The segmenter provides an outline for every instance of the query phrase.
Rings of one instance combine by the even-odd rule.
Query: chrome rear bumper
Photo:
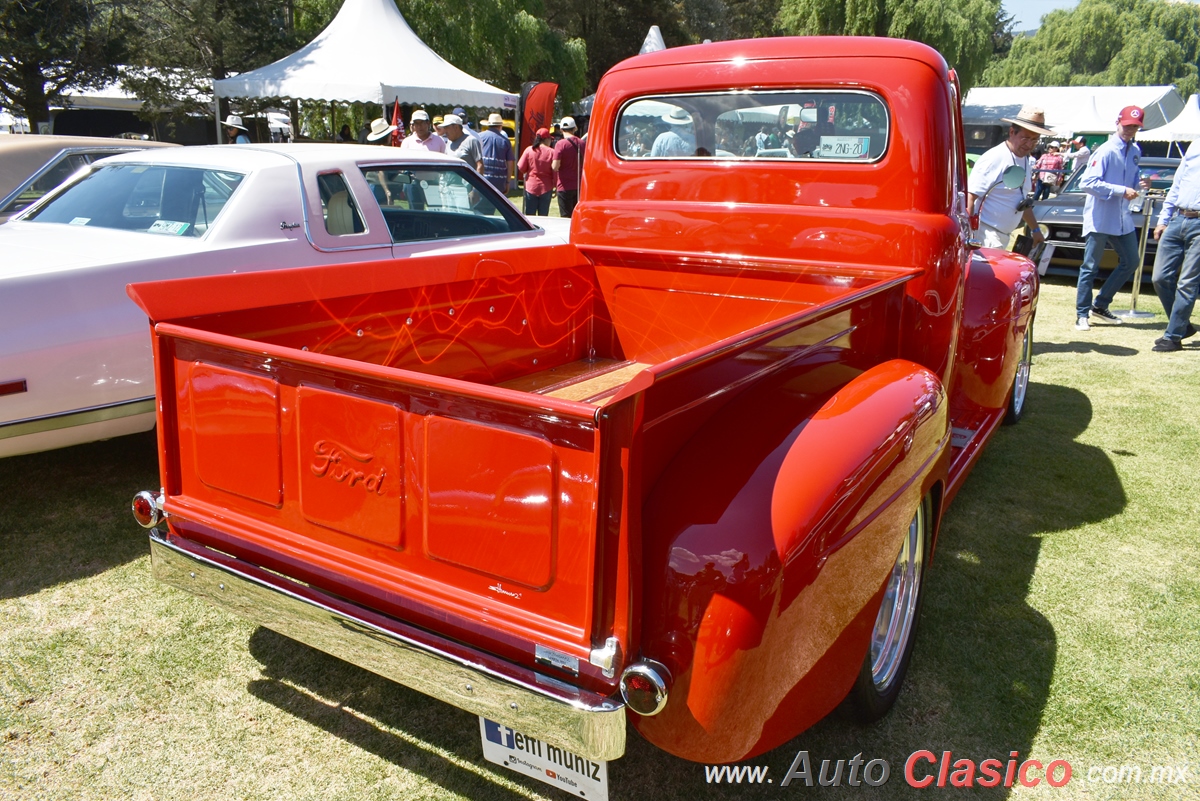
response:
[[[432,697],[593,760],[612,760],[623,755],[625,747],[625,708],[620,701],[576,688],[560,681],[482,653],[191,542],[171,539],[156,529],[149,534],[154,578],[189,592],[263,626]]]

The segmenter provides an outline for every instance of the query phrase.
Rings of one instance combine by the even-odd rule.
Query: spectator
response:
[[[1042,109],[1025,105],[1014,119],[1004,118],[1010,125],[1007,140],[983,153],[977,161],[968,178],[968,212],[973,215],[978,214],[980,238],[984,246],[994,248],[1007,248],[1012,233],[1022,220],[1028,225],[1036,242],[1044,239],[1031,208],[1023,204],[1027,192],[1032,192],[1034,162],[1029,156],[1041,136],[1053,134],[1045,127],[1045,115]],[[1003,185],[1003,175],[1011,166],[1020,166],[1024,171],[1024,179],[1020,185],[1011,189]]]
[[[576,123],[572,117],[567,116],[562,118],[559,125],[564,137],[555,145],[552,164],[556,177],[556,186],[560,216],[571,218],[578,199],[583,157],[583,144],[576,134]]]
[[[683,108],[676,108],[661,118],[669,127],[657,136],[651,149],[651,157],[661,158],[694,156],[696,152],[695,142],[691,132],[692,118]],[[766,145],[770,146],[769,134]]]
[[[1071,171],[1074,172],[1081,169],[1087,165],[1091,152],[1087,145],[1084,137],[1078,136],[1072,142],[1073,149],[1069,150],[1066,155],[1071,159]]]
[[[1047,152],[1038,159],[1036,166],[1038,173],[1039,185],[1037,190],[1036,199],[1041,200],[1047,198],[1061,183],[1064,160],[1059,151],[1060,146],[1058,142],[1051,142],[1047,148]]]
[[[247,134],[247,129],[243,124],[242,118],[237,115],[229,114],[224,122],[224,124],[229,142],[233,144],[251,144],[250,140]]]
[[[544,127],[537,130],[534,142],[522,154],[517,166],[518,171],[524,180],[524,213],[528,216],[548,216],[554,180],[553,162],[554,152],[550,145],[550,131]]]
[[[1088,331],[1090,316],[1111,323],[1122,322],[1108,308],[1116,293],[1136,271],[1138,256],[1138,242],[1129,202],[1138,196],[1140,148],[1135,142],[1136,134],[1143,124],[1144,110],[1135,106],[1127,106],[1118,114],[1116,135],[1095,150],[1080,182],[1080,188],[1086,193],[1083,230],[1086,240],[1084,256],[1079,273],[1076,304],[1076,330]],[[1112,245],[1118,256],[1118,266],[1104,283],[1094,302],[1092,298],[1093,284],[1106,243]]]
[[[479,141],[465,133],[462,118],[455,114],[451,114],[444,117],[442,130],[447,142],[446,153],[456,156],[478,171],[482,171],[483,163],[481,150]]]
[[[356,140],[348,124],[344,124],[340,130],[336,137],[336,141],[340,143],[354,143]]]
[[[396,130],[397,126],[390,124],[386,118],[381,117],[373,120],[370,125],[370,131],[365,138],[369,142],[379,142],[381,144],[390,144],[390,139],[385,142],[380,142]]]
[[[1153,273],[1154,288],[1169,318],[1167,327],[1162,337],[1156,340],[1152,350],[1158,352],[1170,352],[1182,349],[1182,340],[1194,335],[1197,330],[1190,320],[1200,286],[1200,139],[1191,143],[1175,175],[1153,235],[1159,242]]]
[[[464,133],[473,138],[478,139],[480,135],[479,133],[472,129],[468,116],[462,107],[454,107],[453,114],[459,117],[462,121]]]
[[[426,150],[431,152],[444,153],[446,149],[446,141],[440,136],[432,132],[429,114],[425,110],[417,109],[412,114],[410,122],[413,134],[403,139],[400,146],[401,150]]]
[[[481,148],[484,178],[502,194],[506,196],[515,178],[515,159],[511,143],[503,131],[503,119],[499,113],[491,113],[487,120],[487,130],[482,133],[478,140]]]

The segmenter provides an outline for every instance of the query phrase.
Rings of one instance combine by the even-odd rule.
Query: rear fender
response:
[[[682,449],[647,499],[643,532],[646,554],[643,656],[663,662],[675,678],[665,710],[653,718],[632,717],[633,724],[652,743],[683,758],[705,762],[734,762],[784,743],[831,711],[847,693],[860,669],[884,586],[915,506],[944,478],[948,464],[948,420],[943,387],[934,373],[909,361],[893,359],[858,375],[832,393],[813,398],[797,391],[804,377],[781,383],[735,402]]]

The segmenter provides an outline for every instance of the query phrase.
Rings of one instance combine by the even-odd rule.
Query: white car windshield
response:
[[[245,175],[234,172],[177,166],[118,164],[100,167],[27,216],[24,220],[142,232],[156,235],[201,237],[216,220]]]

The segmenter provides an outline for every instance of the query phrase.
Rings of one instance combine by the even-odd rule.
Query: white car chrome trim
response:
[[[156,408],[154,396],[37,417],[0,423],[0,439],[4,439],[122,418],[142,414],[154,413]]]

